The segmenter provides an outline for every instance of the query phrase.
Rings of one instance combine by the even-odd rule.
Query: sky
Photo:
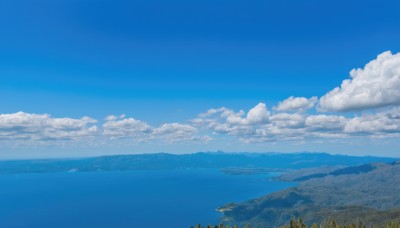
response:
[[[297,1],[293,0],[265,1],[207,0],[197,1],[169,0],[128,1],[122,0],[3,0],[0,4],[0,158],[72,157],[160,152],[189,153],[200,151],[255,152],[291,152],[308,151],[355,155],[400,156],[400,31],[400,2],[396,0],[357,0]]]

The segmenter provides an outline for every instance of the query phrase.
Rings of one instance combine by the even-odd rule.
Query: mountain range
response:
[[[178,154],[157,153],[153,154],[119,155],[85,158],[53,159],[17,160],[6,160],[0,161],[0,174],[15,173],[36,173],[59,172],[91,172],[95,171],[130,170],[169,169],[210,168],[224,169],[231,173],[236,172],[245,172],[249,169],[261,168],[267,171],[285,171],[325,166],[350,166],[363,164],[371,162],[387,162],[394,161],[394,158],[362,156],[333,155],[325,153],[290,153],[286,154],[280,153],[234,153],[212,152],[201,152],[197,153],[176,155]]]

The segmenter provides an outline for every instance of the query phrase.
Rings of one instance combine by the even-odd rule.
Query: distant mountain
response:
[[[276,178],[277,180],[295,182],[299,182],[308,180],[316,178],[321,178],[327,176],[337,176],[351,174],[357,174],[366,173],[383,166],[388,165],[384,163],[368,163],[370,164],[365,164],[357,166],[344,167],[339,165],[337,166],[326,166],[314,168],[309,168],[288,172]]]
[[[85,172],[96,171],[127,170],[169,169],[208,168],[216,168],[220,169],[235,168],[237,173],[238,169],[243,168],[262,168],[272,170],[286,170],[325,166],[347,166],[358,165],[373,162],[390,162],[396,160],[393,158],[373,157],[369,156],[362,157],[339,155],[333,155],[325,153],[293,153],[289,154],[271,153],[266,153],[262,154],[256,153],[205,153],[201,152],[199,153],[178,155],[174,154],[161,153],[151,154],[127,155],[104,156],[91,158],[69,159],[56,159],[24,160],[0,161],[0,174],[19,173],[36,173],[59,172]]]
[[[325,219],[330,218],[334,219],[343,224],[352,223],[356,223],[360,220],[368,224],[382,224],[387,221],[394,220],[400,221],[400,162],[392,162],[388,163],[373,163],[365,165],[336,169],[336,170],[319,174],[305,175],[297,180],[305,180],[300,182],[298,186],[281,191],[273,193],[263,197],[238,204],[234,203],[228,204],[220,208],[220,211],[224,213],[226,219],[232,222],[242,224],[247,223],[252,224],[252,227],[269,227],[282,226],[295,217],[302,217],[307,224],[320,223]]]

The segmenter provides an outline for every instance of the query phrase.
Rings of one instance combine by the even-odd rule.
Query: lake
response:
[[[294,185],[290,183],[285,183],[267,180],[268,175],[228,175],[214,169],[191,169],[187,170],[124,171],[53,173],[0,175],[0,227],[112,227],[151,228],[155,227],[172,228],[189,227],[198,223],[217,223],[220,215],[215,209],[223,204],[231,202],[240,202]]]

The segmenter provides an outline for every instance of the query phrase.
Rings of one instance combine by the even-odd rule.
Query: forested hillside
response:
[[[225,220],[239,224],[243,224],[248,223],[257,228],[265,227],[282,226],[294,217],[303,217],[306,224],[320,223],[327,218],[331,218],[336,220],[342,224],[355,223],[360,220],[365,222],[368,225],[384,223],[388,221],[400,219],[400,162],[395,162],[386,164],[371,164],[374,168],[368,171],[343,173],[340,175],[328,175],[317,178],[317,177],[300,182],[298,186],[270,194],[260,198],[237,204],[233,203],[227,204],[219,209],[225,214]],[[347,170],[357,170],[356,167]]]

